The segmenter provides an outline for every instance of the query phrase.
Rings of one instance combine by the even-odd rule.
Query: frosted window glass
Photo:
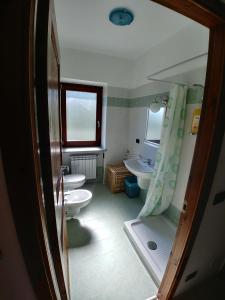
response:
[[[156,141],[156,142],[160,140],[163,121],[165,109],[164,107],[161,107],[159,111],[155,113],[153,112],[149,109],[148,112],[148,117],[146,135],[146,140],[148,141],[152,141],[152,142]]]
[[[67,141],[96,141],[96,117],[97,97],[96,93],[83,92],[73,91],[66,91],[66,109]]]

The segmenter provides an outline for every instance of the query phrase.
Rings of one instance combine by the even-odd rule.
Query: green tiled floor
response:
[[[143,204],[139,198],[129,199],[124,193],[112,194],[107,187],[101,184],[87,185],[85,187],[93,192],[93,197],[92,201],[87,207],[83,208],[77,220],[71,220],[67,222],[69,239],[70,244],[69,255],[71,299],[74,300],[144,300],[156,293],[157,289],[151,278],[138,258],[123,229],[123,225],[124,221],[136,218]]]

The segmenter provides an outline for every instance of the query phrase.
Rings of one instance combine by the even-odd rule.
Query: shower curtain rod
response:
[[[170,84],[174,84],[186,86],[198,86],[204,88],[204,85],[200,84],[190,84],[192,85],[188,84],[179,82],[171,81],[156,79],[149,77],[148,80],[159,82],[169,83]]]
[[[191,61],[204,56],[208,54],[208,52],[206,52],[191,58],[178,63],[171,66],[163,69],[148,76],[147,77],[148,80],[163,82],[176,84],[183,85],[188,85],[188,84],[176,82],[174,82],[167,80],[163,80],[152,78],[152,77],[157,75],[161,73],[174,68],[178,66]],[[200,86],[205,87],[202,85],[197,85]]]

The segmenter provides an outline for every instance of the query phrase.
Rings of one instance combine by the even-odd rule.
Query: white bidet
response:
[[[90,203],[92,198],[92,194],[90,191],[83,189],[78,189],[65,193],[65,201],[66,217],[68,218],[72,218],[78,214],[79,214],[81,208],[86,206]]]

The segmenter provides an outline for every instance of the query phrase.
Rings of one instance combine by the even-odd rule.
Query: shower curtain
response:
[[[187,88],[186,86],[174,85],[171,89],[162,129],[160,144],[157,154],[153,173],[152,174],[150,185],[147,194],[145,204],[139,215],[141,217],[151,215],[158,215],[165,211],[169,206],[173,198],[176,185],[178,171],[179,169],[181,151],[183,138],[185,117],[186,113],[186,104]]]

